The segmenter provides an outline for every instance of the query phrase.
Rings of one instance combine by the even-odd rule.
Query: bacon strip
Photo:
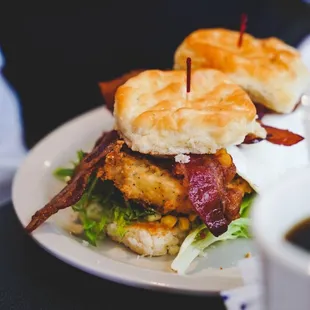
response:
[[[305,138],[288,130],[280,129],[273,127],[265,125],[261,121],[264,116],[270,114],[275,114],[282,115],[270,109],[259,103],[254,103],[255,105],[258,117],[258,120],[262,126],[266,129],[267,135],[266,140],[274,144],[287,146],[291,146],[298,143]],[[251,144],[260,142],[264,139],[258,137],[253,134],[249,134],[244,138],[243,144]],[[301,103],[301,100],[299,100],[293,110],[294,112],[298,108]]]
[[[280,114],[276,112],[259,103],[254,103],[257,113],[259,121],[260,120],[266,115],[271,114]]]
[[[236,172],[234,164],[229,167],[223,167],[216,158],[216,156],[210,155],[207,156],[203,155],[190,155],[190,162],[186,164],[176,164],[174,171],[175,175],[180,175],[184,177],[184,184],[188,189],[189,198],[194,208],[200,217],[214,236],[218,236],[227,231],[228,226],[231,221],[239,216],[239,211],[243,193],[235,189],[231,189],[227,187],[228,183],[232,180]]]
[[[96,168],[103,164],[106,156],[113,148],[118,138],[118,135],[116,131],[112,131],[104,134],[91,152],[84,157],[80,164],[76,173],[66,187],[41,209],[34,214],[30,222],[25,229],[29,233],[35,230],[51,216],[60,210],[72,206],[80,200],[87,186],[89,178]]]
[[[100,82],[99,81],[99,86],[107,107],[112,113],[114,109],[114,98],[117,88],[126,82],[128,79],[137,75],[143,71],[143,69],[138,69],[131,71],[117,78],[110,81]]]
[[[254,144],[259,142],[263,140],[265,140],[265,139],[258,137],[254,134],[248,134],[245,138],[243,142],[241,143],[244,144]]]
[[[305,138],[288,130],[280,129],[265,125],[261,125],[267,130],[267,135],[266,140],[274,144],[282,145],[287,146],[291,146],[298,143],[304,139]]]
[[[291,146],[298,143],[304,139],[305,138],[288,130],[275,128],[275,127],[268,126],[261,123],[262,127],[266,128],[267,134],[265,140],[269,141],[269,142],[274,144],[287,146]],[[250,134],[245,137],[243,144],[251,144],[259,142],[263,140],[263,139],[258,137],[253,134]]]

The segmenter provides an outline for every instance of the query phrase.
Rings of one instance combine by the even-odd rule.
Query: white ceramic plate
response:
[[[55,256],[73,266],[92,274],[118,282],[135,286],[180,291],[191,293],[211,293],[236,287],[242,285],[242,278],[234,264],[248,252],[253,251],[251,243],[247,240],[240,240],[224,243],[211,249],[207,257],[196,259],[186,276],[181,276],[170,270],[171,257],[147,258],[139,257],[122,246],[110,241],[105,242],[97,248],[83,246],[82,242],[68,234],[61,226],[68,218],[71,208],[61,211],[33,232],[32,236],[40,245]],[[13,201],[16,213],[23,226],[27,225],[34,212],[46,204],[50,198],[62,188],[63,184],[55,179],[52,174],[53,170],[60,165],[65,165],[76,158],[76,151],[80,149],[89,150],[103,131],[112,129],[113,118],[105,108],[98,108],[83,115],[65,124],[50,134],[32,149],[23,163],[15,177],[13,185]]]
[[[63,261],[84,271],[110,280],[134,286],[147,288],[180,291],[193,294],[208,294],[237,287],[243,285],[242,277],[235,265],[238,260],[243,259],[245,254],[249,252],[256,254],[252,241],[240,239],[219,244],[208,251],[207,257],[196,259],[185,276],[178,275],[170,269],[172,257],[147,258],[139,257],[122,246],[107,240],[97,248],[83,246],[81,241],[68,234],[62,227],[70,216],[71,208],[60,212],[38,228],[31,236],[45,249]],[[42,207],[63,187],[63,183],[56,181],[51,172],[57,167],[67,165],[71,160],[76,158],[76,151],[80,149],[89,150],[103,131],[110,130],[113,125],[113,119],[110,113],[104,108],[98,108],[70,121],[54,131],[32,149],[16,175],[13,184],[13,202],[17,215],[23,226],[27,225],[34,212]]]

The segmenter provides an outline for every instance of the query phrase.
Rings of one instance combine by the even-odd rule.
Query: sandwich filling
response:
[[[236,168],[230,156],[223,148],[213,155],[190,155],[190,163],[177,163],[171,158],[159,159],[151,156],[145,157],[139,153],[133,152],[124,144],[122,140],[118,140],[114,149],[107,154],[105,164],[99,168],[98,175],[102,180],[111,180],[127,201],[133,201],[145,207],[150,207],[161,215],[169,214],[187,216],[194,213],[204,222],[212,233],[217,236],[225,232],[230,222],[239,217],[239,213],[241,202],[245,194],[253,192],[248,183],[236,174]]]
[[[61,169],[56,171],[56,175],[66,180],[67,186],[50,202],[42,209],[36,212],[26,229],[30,232],[34,230],[50,216],[59,210],[71,206],[78,215],[77,223],[83,227],[77,234],[84,238],[89,242],[94,245],[106,235],[115,241],[120,242],[138,254],[153,256],[158,256],[167,254],[176,255],[188,234],[202,225],[216,238],[226,232],[230,223],[240,217],[240,208],[242,201],[255,193],[248,183],[237,174],[231,156],[223,149],[212,155],[190,155],[189,163],[180,163],[175,161],[174,157],[168,158],[160,158],[135,152],[129,149],[116,132],[104,133],[91,152],[80,155],[80,162],[72,169]]]

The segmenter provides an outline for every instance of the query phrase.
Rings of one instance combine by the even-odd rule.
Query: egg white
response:
[[[248,181],[255,191],[259,193],[271,184],[281,179],[281,175],[288,170],[308,165],[308,152],[306,138],[293,146],[285,146],[273,144],[267,141],[262,141],[255,144],[244,144],[240,146],[232,146],[226,149],[232,157],[237,169],[237,173],[246,180]],[[264,116],[262,120],[265,125],[267,125],[282,129],[287,129],[297,134],[299,134],[305,137],[305,131],[303,123],[303,108],[301,107],[289,115],[279,115],[277,114]]]

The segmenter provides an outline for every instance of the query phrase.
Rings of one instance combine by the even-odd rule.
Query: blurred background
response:
[[[171,68],[173,59],[173,53],[184,37],[194,30],[203,27],[225,27],[238,30],[242,11],[248,14],[248,32],[258,37],[276,36],[297,47],[310,32],[310,4],[300,0],[247,0],[153,1],[133,1],[102,1],[95,5],[87,4],[70,6],[65,4],[58,6],[45,3],[33,8],[25,3],[17,7],[9,4],[0,6],[0,45],[5,61],[2,73],[15,90],[21,107],[21,117],[24,129],[24,137],[27,148],[31,147],[40,139],[56,127],[75,116],[104,103],[97,83],[114,78],[130,70],[138,68]]]

